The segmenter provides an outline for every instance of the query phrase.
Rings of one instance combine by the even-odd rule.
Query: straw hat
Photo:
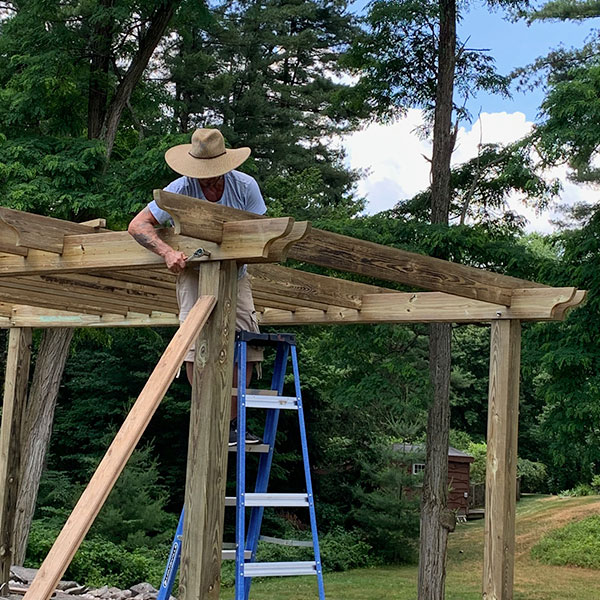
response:
[[[250,148],[244,147],[236,149],[226,149],[222,134],[217,129],[196,129],[192,135],[191,144],[183,144],[172,147],[165,154],[165,159],[168,165],[176,172],[189,177],[198,178],[208,178],[217,177],[226,173],[241,165],[249,156],[251,152]]]

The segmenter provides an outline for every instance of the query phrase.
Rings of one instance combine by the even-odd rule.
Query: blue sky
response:
[[[509,74],[515,67],[525,66],[533,62],[536,58],[561,45],[568,47],[580,47],[593,29],[600,27],[600,19],[588,19],[581,22],[535,22],[529,26],[523,21],[511,22],[504,18],[506,13],[499,9],[491,11],[483,0],[476,0],[469,2],[469,10],[463,13],[458,29],[458,34],[462,42],[468,38],[468,47],[475,48],[489,49],[489,54],[495,59],[498,70],[501,74]],[[512,100],[497,95],[481,94],[469,103],[469,110],[476,116],[479,111],[490,112],[523,112],[530,121],[535,120],[543,95],[542,89],[526,93],[514,91]],[[352,11],[360,15],[368,4],[366,0],[358,0],[352,4]]]
[[[431,143],[416,136],[415,131],[422,122],[421,111],[409,110],[404,118],[392,123],[380,124],[372,123],[343,140],[350,167],[363,171],[364,175],[358,186],[358,193],[367,199],[366,213],[375,213],[393,207],[398,201],[409,198],[429,185]],[[463,41],[468,38],[468,48],[486,48],[495,60],[498,71],[502,74],[509,74],[513,69],[531,64],[537,58],[562,45],[567,48],[580,47],[594,29],[600,28],[600,19],[589,19],[580,23],[558,22],[534,22],[530,27],[523,21],[514,23],[504,19],[502,11],[490,11],[482,0],[473,0],[469,11],[464,14],[459,26],[459,36]],[[542,87],[526,93],[513,90],[512,99],[480,92],[467,106],[473,117],[474,123],[461,122],[452,164],[456,165],[475,157],[480,143],[508,144],[528,134],[538,117],[539,106],[545,96]],[[597,189],[591,186],[577,185],[568,180],[568,168],[562,165],[546,173],[548,179],[558,179],[562,186],[560,203],[597,202],[599,195]],[[553,208],[541,214],[525,204],[517,197],[510,197],[508,207],[528,219],[528,231],[553,231],[551,219],[556,216]],[[352,9],[358,13],[368,2],[357,0]]]

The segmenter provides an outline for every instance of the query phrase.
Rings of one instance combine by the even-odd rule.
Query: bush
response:
[[[552,532],[545,536],[531,551],[532,557],[545,563],[553,565],[561,565],[600,569],[600,516],[592,516],[581,521],[573,523]]]
[[[568,490],[564,490],[560,492],[560,496],[581,497],[595,495],[595,491],[590,484],[580,483],[573,488]]]
[[[521,491],[533,493],[547,493],[548,489],[548,478],[547,467],[543,463],[531,461],[523,458],[518,458],[517,472],[521,480]]]
[[[68,578],[93,587],[99,587],[106,585],[127,588],[142,581],[147,581],[157,587],[163,574],[167,554],[167,550],[155,550],[140,548],[130,551],[103,538],[95,537],[82,543],[66,573]],[[42,521],[34,521],[32,527],[28,543],[26,566],[38,567],[47,554],[59,532],[53,527]]]

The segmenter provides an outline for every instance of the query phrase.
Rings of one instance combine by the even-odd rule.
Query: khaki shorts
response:
[[[260,332],[253,300],[251,287],[248,275],[244,274],[238,281],[236,320],[236,331],[242,330],[254,332]],[[176,287],[177,299],[179,307],[179,321],[183,322],[198,298],[198,282],[202,271],[191,268],[187,268],[178,275]],[[247,350],[247,362],[259,362],[263,360],[263,348],[248,345]],[[183,361],[194,362],[195,349],[193,345]]]

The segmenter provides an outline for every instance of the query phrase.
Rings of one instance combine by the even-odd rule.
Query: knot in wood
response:
[[[451,532],[455,531],[456,523],[456,517],[453,511],[448,509],[444,509],[441,513],[439,519],[440,525],[444,528]]]

